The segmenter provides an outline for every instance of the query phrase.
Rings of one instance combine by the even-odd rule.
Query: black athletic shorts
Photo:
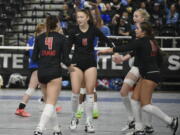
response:
[[[62,70],[58,69],[53,70],[55,69],[51,70],[53,69],[45,70],[40,69],[39,71],[38,69],[38,79],[40,83],[46,84],[50,82],[51,80],[62,77]]]
[[[89,57],[85,58],[73,58],[72,63],[76,65],[74,66],[77,67],[83,71],[83,72],[92,67],[97,67],[97,62],[94,57]]]
[[[143,78],[147,80],[150,80],[156,83],[159,83],[161,81],[160,72],[161,71],[149,71],[143,74],[142,75]]]

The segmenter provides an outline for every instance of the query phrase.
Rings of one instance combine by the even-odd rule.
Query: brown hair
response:
[[[47,15],[46,22],[46,33],[47,37],[48,35],[51,30],[55,30],[57,28],[57,24],[59,21],[57,17],[58,16],[50,15],[48,17]]]
[[[78,12],[83,12],[85,14],[89,17],[89,19],[88,23],[92,25],[94,24],[93,21],[93,19],[92,14],[91,14],[89,9],[79,9],[76,11],[76,15]]]
[[[103,24],[103,21],[101,17],[101,14],[97,6],[95,5],[94,4],[92,9],[89,10],[93,11],[94,10],[95,11],[95,15],[94,16],[91,12],[91,14],[93,18],[93,23],[97,28],[101,28]]]
[[[148,22],[142,22],[141,24],[140,22],[140,26],[142,30],[143,31],[144,31],[146,36],[150,37],[154,37],[153,33],[153,29],[151,24]]]

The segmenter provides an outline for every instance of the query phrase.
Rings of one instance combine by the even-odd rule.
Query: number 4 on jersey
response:
[[[45,38],[45,45],[47,45],[49,50],[52,50],[53,41],[53,37],[49,37]]]

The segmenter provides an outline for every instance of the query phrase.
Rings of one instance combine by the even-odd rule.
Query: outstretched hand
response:
[[[116,53],[112,55],[112,61],[116,63],[117,64],[121,64],[123,61],[123,56],[117,53]]]

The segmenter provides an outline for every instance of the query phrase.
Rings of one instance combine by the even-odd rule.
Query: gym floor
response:
[[[14,115],[16,109],[18,105],[21,100],[25,90],[9,89],[1,89],[0,92],[0,135],[33,135],[33,132],[37,125],[39,121],[41,113],[43,106],[38,100],[41,96],[41,92],[39,90],[35,92],[28,104],[26,110],[33,116],[26,118]],[[101,114],[98,119],[94,120],[95,130],[94,135],[122,135],[126,134],[120,131],[122,127],[126,125],[127,119],[127,115],[124,107],[122,103],[121,98],[118,91],[98,91],[98,101],[99,109]],[[58,105],[62,107],[62,111],[58,113],[58,117],[62,130],[63,135],[84,135],[89,134],[84,132],[85,117],[81,118],[77,130],[73,131],[69,131],[69,125],[71,118],[71,101],[70,103],[71,91],[69,90],[63,90],[59,96]],[[153,103],[159,107],[170,116],[178,116],[180,119],[180,92],[175,92],[171,93],[167,92],[155,92],[153,95]],[[152,135],[172,135],[171,131],[166,124],[157,118],[153,117],[153,126],[156,132]],[[43,135],[52,135],[51,124],[52,123],[48,123],[47,128]],[[176,135],[180,135],[180,128],[178,128]]]

